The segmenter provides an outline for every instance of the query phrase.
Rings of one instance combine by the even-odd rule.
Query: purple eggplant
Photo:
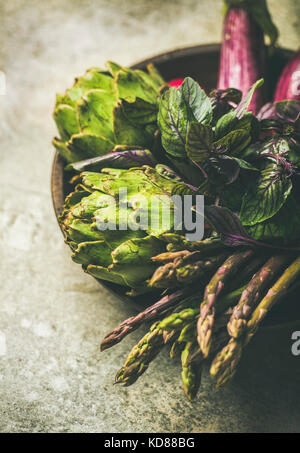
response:
[[[274,101],[291,100],[296,100],[300,101],[300,49],[288,63],[285,67],[278,82],[275,93],[274,97]]]
[[[222,44],[221,48],[220,63],[218,83],[218,89],[223,89],[232,88],[239,89],[245,95],[249,89],[256,81],[264,76],[265,68],[265,56],[264,33],[261,27],[248,10],[241,7],[229,7],[226,14],[224,23]],[[249,109],[255,114],[258,112],[265,102],[263,87],[259,87],[254,94]]]

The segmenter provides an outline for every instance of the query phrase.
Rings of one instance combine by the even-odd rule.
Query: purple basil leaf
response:
[[[216,232],[221,235],[225,237],[228,235],[233,235],[243,237],[248,237],[248,236],[238,216],[226,207],[212,205],[210,206],[205,206],[204,214],[207,221]]]
[[[215,89],[211,92],[209,96],[211,97],[213,104],[220,102],[224,102],[229,103],[236,106],[241,102],[242,97],[242,93],[240,90],[233,88],[229,88],[227,89]]]
[[[226,177],[227,181],[228,184],[233,183],[238,177],[240,170],[240,166],[238,162],[234,159],[226,155],[219,155],[209,159],[212,164],[219,172],[220,173]]]
[[[269,103],[262,107],[257,117],[260,121],[273,119],[279,121],[279,123],[286,123],[294,125],[295,129],[300,132],[300,101],[292,100],[285,100],[283,101],[278,101],[273,103]]]
[[[216,124],[219,119],[238,105],[241,100],[242,96],[242,91],[232,88],[221,90],[223,89],[216,89],[212,91],[209,95],[212,103],[213,111],[213,124]]]
[[[69,164],[66,168],[66,170],[72,170],[77,172],[90,171],[99,171],[103,168],[107,167],[125,169],[129,169],[133,167],[137,167],[145,165],[155,166],[157,163],[151,152],[149,150],[137,149],[131,149],[133,150],[128,150],[112,152],[101,156],[77,162]]]
[[[248,235],[241,222],[238,216],[227,208],[213,205],[211,206],[206,206],[205,209],[204,214],[207,221],[211,226],[221,237],[221,238],[226,245],[235,247],[238,246],[252,246],[265,248],[269,248],[274,250],[295,251],[300,250],[300,247],[284,247],[266,243],[264,242],[253,239]]]

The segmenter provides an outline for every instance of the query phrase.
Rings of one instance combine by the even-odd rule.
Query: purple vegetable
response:
[[[277,85],[274,98],[275,101],[290,100],[296,100],[300,101],[300,49],[289,62],[284,69]]]
[[[213,205],[209,206],[205,206],[205,219],[214,230],[219,234],[226,245],[234,247],[243,246],[250,246],[291,252],[300,250],[299,246],[286,247],[275,244],[271,244],[251,238],[247,233],[238,216],[227,208]]]
[[[220,59],[220,65],[218,83],[218,89],[223,89],[232,88],[239,89],[245,95],[251,86],[259,79],[263,77],[265,66],[265,59],[264,36],[262,29],[245,9],[238,7],[230,7],[224,20],[223,36]],[[263,87],[259,87],[254,94],[249,109],[255,114],[258,112],[264,103]]]
[[[72,163],[67,166],[65,170],[70,170],[78,172],[89,171],[101,171],[101,169],[106,167],[112,168],[129,169],[133,167],[140,167],[144,165],[148,165],[153,167],[157,164],[156,160],[152,154],[149,150],[137,149],[126,149],[122,151],[115,151],[104,155],[91,158],[85,160]]]

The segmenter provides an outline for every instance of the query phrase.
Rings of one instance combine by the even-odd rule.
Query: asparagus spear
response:
[[[224,254],[215,256],[208,259],[197,259],[201,254],[200,252],[196,252],[180,251],[182,252],[164,253],[152,259],[153,261],[157,262],[168,259],[173,258],[173,260],[157,268],[152,277],[149,283],[149,287],[166,288],[170,288],[182,285],[188,285],[202,278],[209,272],[214,271],[217,267],[226,257]]]
[[[228,333],[225,327],[223,327],[223,328],[216,332],[213,338],[210,352],[210,356],[213,354],[218,352],[228,341]],[[198,344],[198,347],[194,349],[193,353],[191,353],[187,360],[187,364],[194,362],[196,363],[200,363],[204,361],[205,359],[201,350]]]
[[[192,322],[196,321],[198,317],[200,311],[198,306],[194,308],[186,308],[182,310],[174,312],[160,321],[160,325],[161,329],[168,331],[176,330],[177,331],[181,331],[180,335],[183,339],[184,332],[182,332],[185,327],[190,325]],[[240,296],[245,288],[245,285],[232,292],[223,296],[219,301],[216,307],[216,315],[222,314],[222,316],[217,317],[215,325],[215,330],[219,330],[219,329],[227,324],[228,320],[228,315],[223,314]]]
[[[199,297],[201,293],[201,287],[199,290],[199,285],[184,288],[161,298],[160,300],[137,315],[127,319],[105,336],[104,340],[102,341],[101,348],[102,351],[109,348],[122,341],[122,339],[135,330],[146,321],[150,321],[164,314],[184,301],[190,301],[196,297]],[[188,251],[184,251],[184,256],[190,256]],[[224,259],[223,254],[219,259]],[[189,297],[194,293],[195,297]],[[214,241],[208,242],[214,244]]]
[[[168,331],[176,329],[177,331],[182,329],[192,321],[195,320],[199,313],[199,309],[197,308],[188,308],[179,312],[173,313],[167,317],[160,321],[160,327],[164,330],[168,330]]]
[[[196,320],[199,313],[199,307],[196,308],[190,308],[175,312],[160,321],[156,321],[151,327],[149,331],[131,351],[126,360],[123,366],[116,375],[116,383],[122,383],[128,386],[134,383],[146,370],[151,362],[166,344],[177,340],[180,334],[183,339],[183,332],[186,327],[190,327],[190,323],[194,322],[194,329],[193,331],[195,336],[194,340],[196,341]],[[218,308],[221,313],[239,297],[244,288],[242,288],[227,295],[219,301]],[[185,337],[184,339],[190,340],[190,338]]]
[[[235,373],[242,354],[243,350],[255,334],[266,315],[281,298],[285,296],[293,284],[300,275],[300,255],[283,273],[273,286],[270,288],[265,296],[255,309],[247,325],[244,335],[237,338],[231,338],[229,342],[217,356],[212,363],[210,371],[211,376],[217,380],[217,385],[220,386],[224,384],[233,377]]]
[[[190,401],[194,400],[200,387],[201,379],[202,363],[200,362],[190,361],[189,359],[193,352],[197,343],[192,341],[191,342],[187,342],[181,354],[182,371],[181,374],[183,385],[184,393]]]
[[[208,254],[217,253],[225,249],[228,249],[229,247],[225,245],[221,239],[217,237],[212,237],[205,239],[201,241],[190,241],[186,240],[184,236],[172,233],[164,233],[158,237],[168,243],[166,248],[169,252],[173,252],[185,250],[192,251],[200,251],[203,255]]]
[[[233,377],[236,371],[237,365],[242,355],[243,343],[242,341],[235,339],[231,337],[229,341],[225,347],[217,354],[212,363],[210,369],[210,374],[212,378],[216,379],[216,383],[218,387],[223,385]]]
[[[135,345],[127,357],[122,368],[119,371],[116,376],[115,383],[122,383],[128,386],[134,383],[146,370],[151,362],[166,344],[178,337],[178,331],[180,331],[184,322],[194,316],[193,309],[181,313],[180,323],[178,322],[177,313],[175,313],[160,321],[155,322],[150,329],[137,345]]]
[[[203,301],[200,308],[200,316],[197,324],[198,338],[198,342],[205,358],[209,355],[211,344],[212,331],[215,315],[215,307],[217,298],[223,290],[225,284],[232,275],[253,256],[254,252],[253,250],[249,250],[245,251],[239,252],[227,258],[223,264],[214,275],[206,287]]]
[[[284,254],[285,255],[276,255],[271,257],[253,277],[243,292],[237,305],[234,307],[232,315],[227,326],[229,335],[235,338],[239,337],[246,328],[247,322],[253,311],[257,302],[263,294],[266,289],[277,273],[282,270],[289,260],[290,259],[288,255]]]
[[[184,344],[178,342],[178,339],[176,339],[173,343],[171,347],[169,355],[171,359],[173,359],[178,356],[177,355],[181,354],[181,353],[184,348]]]
[[[280,299],[285,296],[291,286],[296,280],[300,275],[300,256],[294,260],[284,272],[274,285],[270,288],[266,295],[255,310],[247,326],[247,343],[249,342],[257,331],[262,321],[267,314]]]
[[[126,336],[141,326],[144,322],[152,320],[160,315],[173,308],[180,304],[184,300],[190,300],[190,297],[189,297],[194,290],[193,288],[184,288],[173,293],[165,296],[160,299],[160,300],[137,315],[129,318],[124,321],[118,326],[109,333],[105,337],[101,345],[101,351],[109,348],[118,343]]]
[[[268,257],[265,253],[263,254],[260,253],[251,260],[244,266],[241,268],[235,278],[228,281],[227,287],[228,291],[234,290],[237,287],[239,287],[243,285],[248,284],[249,281],[253,276],[261,267],[267,259]]]
[[[145,372],[149,365],[162,349],[166,343],[170,341],[173,335],[169,335],[166,339],[162,330],[159,325],[158,321],[151,326],[150,330],[131,351],[126,360],[123,366],[116,375],[115,380],[115,384],[121,383],[127,386],[131,385]]]
[[[196,397],[201,381],[202,366],[205,359],[195,337],[196,335],[195,322],[187,325],[182,330],[177,341],[179,343],[187,339],[185,346],[181,353],[182,371],[181,375],[183,383],[184,392],[188,399],[192,401]],[[228,338],[228,334],[226,330],[226,326],[228,319],[228,315],[221,315],[218,319],[214,326],[214,335],[212,344],[211,353],[218,351],[224,344]],[[189,329],[193,327],[193,331]]]

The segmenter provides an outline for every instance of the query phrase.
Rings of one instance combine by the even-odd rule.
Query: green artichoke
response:
[[[67,243],[71,246],[73,253],[72,257],[75,262],[82,264],[85,271],[95,277],[138,290],[147,287],[146,281],[150,278],[158,265],[152,261],[152,257],[166,251],[166,242],[167,233],[174,231],[174,205],[171,199],[172,192],[178,183],[178,179],[167,172],[164,166],[158,165],[154,168],[145,166],[128,170],[116,169],[103,169],[100,173],[92,172],[84,172],[73,178],[73,182],[77,184],[75,191],[67,197],[60,221]],[[120,198],[120,190],[125,188],[127,193],[124,199]],[[109,229],[107,223],[111,221]],[[175,240],[171,234],[171,241]],[[174,233],[175,238],[180,236]]]
[[[81,77],[77,78],[72,88],[68,89],[64,95],[57,95],[54,116],[60,138],[53,138],[53,144],[65,161],[69,163],[107,154],[120,145],[134,147],[151,148],[153,144],[154,134],[157,128],[157,113],[161,87],[164,86],[164,81],[153,65],[148,65],[148,71],[132,70],[108,61],[106,71],[98,68],[91,68]]]

